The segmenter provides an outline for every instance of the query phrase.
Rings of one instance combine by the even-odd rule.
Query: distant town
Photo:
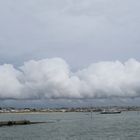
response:
[[[126,107],[120,106],[105,106],[101,107],[85,107],[69,108],[38,108],[40,109],[36,108],[22,108],[6,107],[0,107],[0,113],[38,113],[38,112],[42,113],[45,112],[43,113],[48,112],[100,112],[106,109],[114,109],[122,111],[140,111],[140,107],[136,106],[124,106]]]

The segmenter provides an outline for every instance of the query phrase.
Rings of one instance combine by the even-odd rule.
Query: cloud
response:
[[[15,65],[21,65],[25,61],[32,59],[39,59],[49,57],[55,57],[57,56],[62,57],[69,62],[72,66],[76,68],[84,66],[91,63],[93,59],[96,63],[96,61],[105,60],[114,60],[118,59],[124,61],[131,57],[134,57],[140,60],[140,54],[139,56],[140,49],[139,45],[140,43],[139,39],[140,29],[140,1],[124,0],[58,0],[29,0],[20,1],[16,0],[0,0],[0,64],[7,63],[11,63]],[[76,58],[78,54],[79,59]]]
[[[0,68],[0,98],[20,98],[20,94],[22,86],[23,86],[20,82],[18,78],[21,74],[21,72],[15,69],[12,65],[8,64],[3,64],[5,65],[1,65]]]
[[[23,66],[16,68],[12,65],[6,64],[0,66],[0,98],[3,99],[43,99],[58,98],[73,99],[98,98],[121,97],[136,97],[140,96],[140,63],[134,59],[130,59],[124,63],[122,63],[119,61],[104,61],[96,63],[90,64],[87,68],[79,70],[75,72],[72,72],[69,65],[61,58],[54,58],[50,59],[44,59],[37,61],[33,60],[25,62]]]

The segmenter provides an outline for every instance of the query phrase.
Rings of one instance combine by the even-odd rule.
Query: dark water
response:
[[[27,119],[33,121],[52,121],[55,123],[41,124],[36,124],[23,126],[1,127],[0,128],[0,140],[140,140],[140,114],[137,112],[124,112],[120,114],[114,114],[110,115],[105,114],[93,113],[93,117],[91,120],[91,114],[89,113],[57,113],[35,114],[0,114],[0,120],[18,120]]]

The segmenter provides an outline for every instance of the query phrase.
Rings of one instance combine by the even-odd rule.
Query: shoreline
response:
[[[0,114],[43,114],[56,113],[90,113],[92,112],[75,112],[77,111],[73,112],[75,111],[71,112],[59,112],[55,111],[57,112],[53,111],[55,112],[1,112]],[[140,112],[140,111],[132,110],[128,110],[124,111],[121,112]],[[100,113],[99,111],[95,112],[97,111],[93,111],[92,113]]]

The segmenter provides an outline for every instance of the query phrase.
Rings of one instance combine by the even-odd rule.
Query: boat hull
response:
[[[122,111],[118,111],[114,112],[102,112],[99,114],[120,114],[121,112]]]

